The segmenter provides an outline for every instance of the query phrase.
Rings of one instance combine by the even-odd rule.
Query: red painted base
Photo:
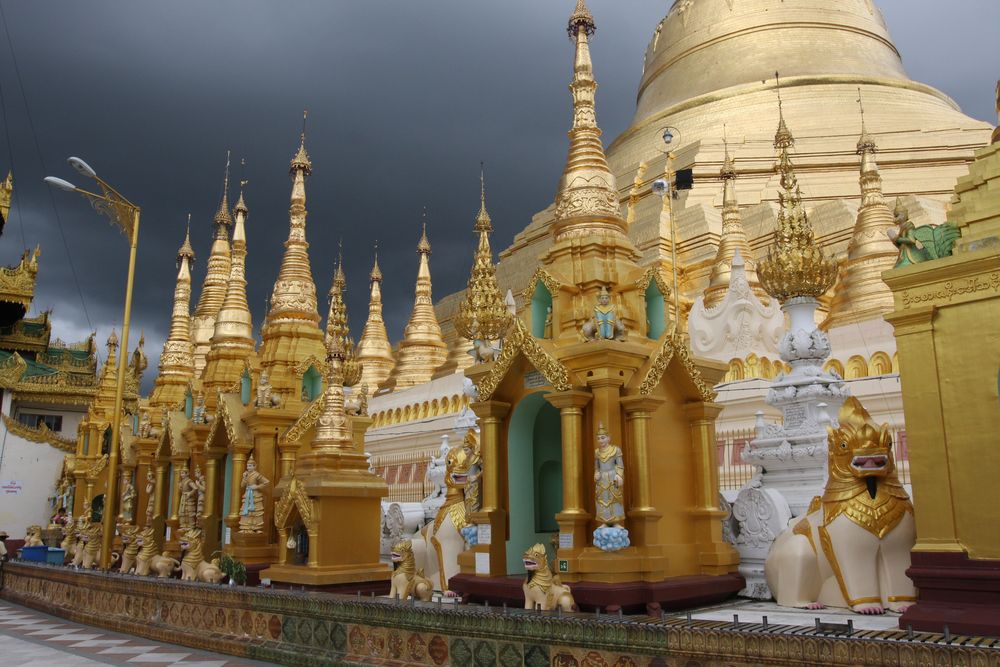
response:
[[[658,614],[661,609],[674,610],[721,602],[733,596],[746,585],[743,577],[735,573],[721,576],[705,576],[701,575],[670,578],[659,582],[632,582],[611,584],[588,582],[569,583],[574,598],[581,611],[594,611],[598,609],[604,612],[615,613],[620,609],[628,613]],[[465,603],[489,603],[496,606],[504,604],[515,607],[524,607],[523,577],[483,577],[461,573],[449,580],[450,589],[459,594]]]
[[[911,558],[911,566],[906,572],[919,590],[918,602],[900,617],[900,628],[909,626],[918,631],[942,632],[946,625],[951,633],[980,636],[1000,636],[1000,560],[971,560],[964,554],[953,553],[913,552]]]

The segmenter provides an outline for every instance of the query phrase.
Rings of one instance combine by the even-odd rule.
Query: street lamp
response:
[[[652,184],[652,191],[657,195],[666,200],[670,223],[674,313],[674,328],[678,327],[680,322],[679,286],[676,245],[676,226],[672,210],[672,201],[676,194],[676,175],[673,168],[675,154],[672,149],[676,145],[680,143],[681,132],[674,127],[668,126],[659,130],[656,143],[658,150],[665,152],[667,157],[666,164],[665,179],[657,179]]]
[[[83,160],[77,157],[69,157],[68,162],[79,174],[92,179],[98,183],[102,194],[86,191],[65,180],[51,176],[44,179],[46,183],[61,190],[78,193],[85,197],[95,210],[109,219],[128,238],[130,250],[122,331],[122,341],[117,363],[117,379],[112,422],[111,442],[107,468],[108,474],[102,522],[102,547],[100,567],[105,570],[110,568],[112,543],[116,528],[115,519],[118,514],[118,469],[123,400],[126,370],[124,362],[127,354],[138,235],[140,218],[140,208],[128,200],[106,182]]]

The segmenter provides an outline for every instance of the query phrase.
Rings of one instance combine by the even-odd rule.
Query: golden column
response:
[[[230,454],[232,461],[232,472],[230,494],[230,509],[224,520],[225,526],[228,530],[230,539],[226,540],[224,535],[223,541],[225,550],[229,553],[235,541],[233,537],[238,531],[242,497],[239,480],[241,480],[246,469],[246,465],[250,447],[238,447],[231,450]]]
[[[556,520],[560,528],[560,547],[558,551],[558,559],[575,559],[587,545],[589,538],[588,524],[592,516],[586,509],[587,502],[584,493],[584,481],[592,477],[589,470],[583,471],[584,407],[594,398],[590,392],[572,390],[545,394],[545,400],[560,410],[563,478],[563,507]]]
[[[621,404],[625,411],[628,428],[628,436],[625,440],[626,470],[626,488],[631,490],[629,508],[626,513],[629,519],[631,544],[635,546],[647,557],[662,555],[662,550],[654,547],[658,542],[658,524],[662,514],[653,506],[651,486],[652,482],[649,465],[650,431],[650,423],[653,413],[666,399],[650,395],[639,395],[622,398]],[[714,458],[711,462],[714,470]]]
[[[501,489],[506,477],[506,461],[504,420],[510,411],[511,405],[501,401],[492,400],[470,404],[471,408],[479,419],[483,467],[482,478],[483,500],[481,510],[472,514],[471,523],[489,526],[489,541],[481,540],[471,551],[475,553],[489,553],[489,576],[503,576],[507,574],[506,552],[507,530],[507,513],[502,502]]]

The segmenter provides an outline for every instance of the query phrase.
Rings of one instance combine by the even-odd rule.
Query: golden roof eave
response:
[[[2,419],[5,426],[10,433],[29,441],[44,444],[48,444],[62,451],[69,453],[76,453],[76,440],[62,437],[42,423],[36,429],[28,426],[3,413]]]

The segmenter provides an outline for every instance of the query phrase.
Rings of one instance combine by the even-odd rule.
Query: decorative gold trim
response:
[[[635,283],[636,288],[643,293],[649,286],[651,282],[655,282],[664,299],[668,299],[672,293],[672,289],[663,274],[662,266],[650,266]]]
[[[538,282],[541,281],[549,291],[551,295],[555,296],[562,286],[562,284],[543,268],[538,268],[532,276],[524,290],[522,290],[521,295],[525,301],[530,302],[533,297]]]
[[[19,422],[8,415],[2,415],[4,424],[9,432],[28,441],[50,445],[61,451],[73,454],[76,450],[76,440],[61,437],[51,430],[42,422],[38,428],[33,428]]]
[[[674,355],[675,347],[675,342],[673,336],[667,336],[656,355],[639,388],[639,395],[649,395],[659,384],[668,366]]]
[[[108,463],[109,458],[107,454],[105,454],[94,461],[90,467],[85,472],[87,478],[92,479],[96,479],[106,466]]]
[[[297,508],[304,524],[311,536],[318,528],[315,514],[313,501],[309,498],[304,485],[298,478],[292,477],[291,481],[285,492],[274,507],[274,524],[276,528],[281,529],[287,528],[287,523],[293,506]]]
[[[793,534],[801,535],[807,538],[809,542],[814,554],[818,552],[812,535],[811,524],[806,516],[797,522],[793,528]]]
[[[714,402],[717,396],[713,387],[705,382],[700,372],[694,363],[691,357],[689,349],[678,334],[675,334],[677,348],[676,353],[678,358],[688,373],[691,380],[695,385],[699,393],[701,399],[706,402]]]
[[[315,425],[323,409],[323,395],[319,395],[291,426],[286,430],[281,439],[282,443],[297,443],[301,441],[307,431]]]
[[[555,391],[567,391],[572,388],[568,370],[531,336],[520,319],[515,318],[513,327],[504,340],[502,351],[488,374],[482,378],[477,386],[481,400],[488,400],[493,394],[510,369],[518,354],[522,354],[549,382]]]
[[[300,380],[308,370],[310,366],[314,366],[324,379],[328,371],[327,363],[312,354],[307,357],[296,364],[293,369],[295,376]]]
[[[832,544],[832,540],[826,526],[820,526],[818,530],[823,551],[831,567],[843,597],[847,604],[852,607],[858,604],[874,602],[881,603],[881,599],[877,597],[865,597],[854,599],[850,598],[843,575]]]

